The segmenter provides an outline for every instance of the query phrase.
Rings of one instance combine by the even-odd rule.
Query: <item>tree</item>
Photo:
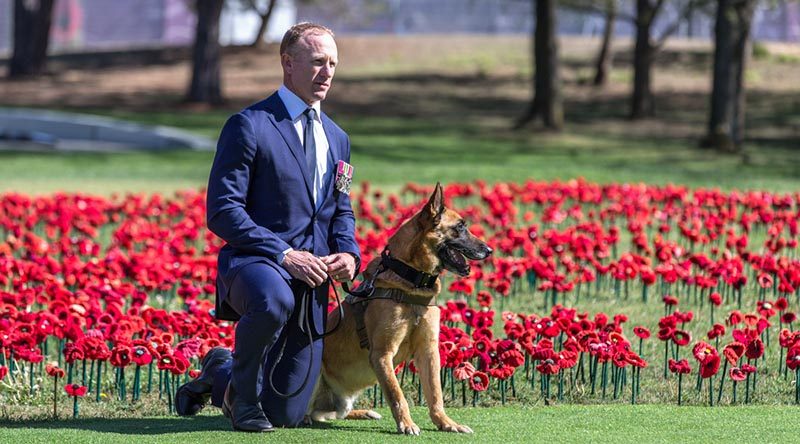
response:
[[[603,39],[597,56],[595,60],[595,74],[593,82],[594,86],[603,86],[607,83],[608,73],[611,68],[613,55],[611,48],[616,20],[620,16],[619,11],[618,0],[606,0],[602,2],[586,0],[564,0],[559,4],[563,7],[590,14],[601,15],[604,19],[604,30]],[[624,14],[620,17],[632,22],[635,20],[630,16]]]
[[[263,48],[265,45],[264,36],[267,30],[269,21],[272,15],[278,0],[268,0],[268,2],[265,9],[262,9],[259,0],[244,0],[247,7],[258,14],[260,18],[260,24],[256,36],[250,46],[254,48]]]
[[[713,84],[708,132],[703,145],[726,151],[740,151],[742,146],[744,131],[745,99],[744,74],[750,42],[750,33],[756,0],[719,0],[716,15]]]
[[[655,116],[655,103],[652,88],[652,68],[656,56],[668,38],[677,31],[681,22],[697,8],[706,4],[708,0],[685,1],[677,19],[667,26],[661,35],[654,40],[652,36],[652,25],[665,4],[664,0],[637,0],[636,7],[636,37],[634,53],[634,76],[630,115],[631,119],[638,119]]]
[[[611,67],[612,60],[611,43],[613,39],[615,25],[617,13],[617,7],[616,0],[606,0],[605,25],[601,48],[595,63],[595,69],[596,73],[593,82],[594,86],[603,86],[607,83],[608,77],[608,73]]]
[[[9,66],[8,74],[10,78],[39,75],[45,71],[46,59],[49,42],[49,37],[52,20],[54,0],[14,0],[13,34],[13,51]]]
[[[533,98],[526,112],[515,124],[515,129],[520,129],[540,116],[546,128],[558,131],[563,127],[563,109],[559,71],[558,48],[556,33],[555,0],[534,0],[536,4],[534,9],[536,23],[533,35],[534,42],[533,47],[534,69],[533,81],[534,93]]]
[[[196,0],[195,7],[197,14],[197,23],[192,55],[192,80],[186,97],[186,101],[214,104],[219,104],[223,101],[221,89],[221,48],[219,42],[219,29],[221,12],[224,4],[224,0]]]

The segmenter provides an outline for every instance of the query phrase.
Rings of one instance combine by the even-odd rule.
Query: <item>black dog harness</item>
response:
[[[351,291],[344,290],[349,294],[344,301],[352,305],[360,347],[364,349],[369,349],[369,342],[364,317],[368,302],[377,299],[388,299],[400,303],[421,306],[436,306],[435,296],[427,296],[413,295],[397,288],[374,288],[374,281],[379,274],[387,270],[391,270],[403,279],[412,284],[415,289],[433,289],[438,281],[438,276],[417,270],[390,256],[387,248],[381,253],[381,263],[378,269],[371,278],[361,283],[358,288]]]

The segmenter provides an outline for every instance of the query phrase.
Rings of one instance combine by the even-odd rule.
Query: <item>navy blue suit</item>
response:
[[[257,385],[263,410],[275,425],[294,426],[301,421],[318,375],[322,354],[322,339],[315,339],[311,345],[298,325],[299,307],[295,306],[307,286],[290,275],[277,261],[282,252],[289,248],[309,251],[318,256],[346,252],[353,254],[359,263],[360,252],[354,236],[355,222],[348,194],[337,192],[332,183],[325,184],[315,206],[312,191],[312,172],[308,171],[303,146],[280,96],[276,93],[266,99],[247,108],[229,119],[221,132],[209,180],[207,202],[207,221],[209,229],[226,242],[218,256],[216,315],[219,319],[237,320],[234,361],[223,366],[215,379],[212,402],[219,407],[233,365],[256,359],[262,363],[264,375],[254,374],[241,363],[242,369],[234,368],[232,381],[239,395],[246,397],[251,383]],[[351,161],[348,135],[323,113],[320,117],[329,146],[328,163],[329,171],[334,169],[339,160]],[[286,400],[274,395],[267,380],[277,352],[287,337],[286,349],[274,377],[275,387],[283,393],[295,391],[302,382],[309,367],[313,369],[307,387],[297,397]],[[316,332],[323,333],[327,311],[327,285],[315,289],[309,308]],[[313,362],[309,360],[313,348]]]

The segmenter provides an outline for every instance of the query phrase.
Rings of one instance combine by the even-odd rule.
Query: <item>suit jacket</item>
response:
[[[311,176],[306,165],[304,149],[286,109],[279,95],[275,93],[268,98],[245,109],[229,118],[222,130],[209,179],[207,198],[207,223],[210,230],[226,242],[218,257],[216,315],[218,319],[238,320],[238,314],[225,302],[231,285],[237,273],[243,266],[257,262],[269,265],[291,283],[292,277],[277,261],[277,256],[290,247],[299,250],[307,250],[318,256],[344,252],[352,253],[360,264],[360,252],[354,236],[355,222],[349,196],[336,190],[332,183],[324,187],[316,206],[313,201]],[[334,169],[339,160],[350,161],[349,137],[323,112],[320,119],[329,144],[329,161]]]

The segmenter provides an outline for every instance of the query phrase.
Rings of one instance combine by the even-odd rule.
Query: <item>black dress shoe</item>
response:
[[[224,396],[222,409],[225,416],[231,419],[233,430],[249,432],[269,432],[274,431],[274,427],[270,422],[259,405],[246,405],[241,402],[237,402],[235,388],[229,383]]]
[[[212,389],[214,376],[219,366],[231,359],[231,352],[227,349],[220,347],[215,347],[206,354],[202,361],[202,365],[201,374],[195,379],[180,386],[176,393],[175,400],[176,412],[181,416],[189,416],[197,414],[206,404],[210,397]]]

